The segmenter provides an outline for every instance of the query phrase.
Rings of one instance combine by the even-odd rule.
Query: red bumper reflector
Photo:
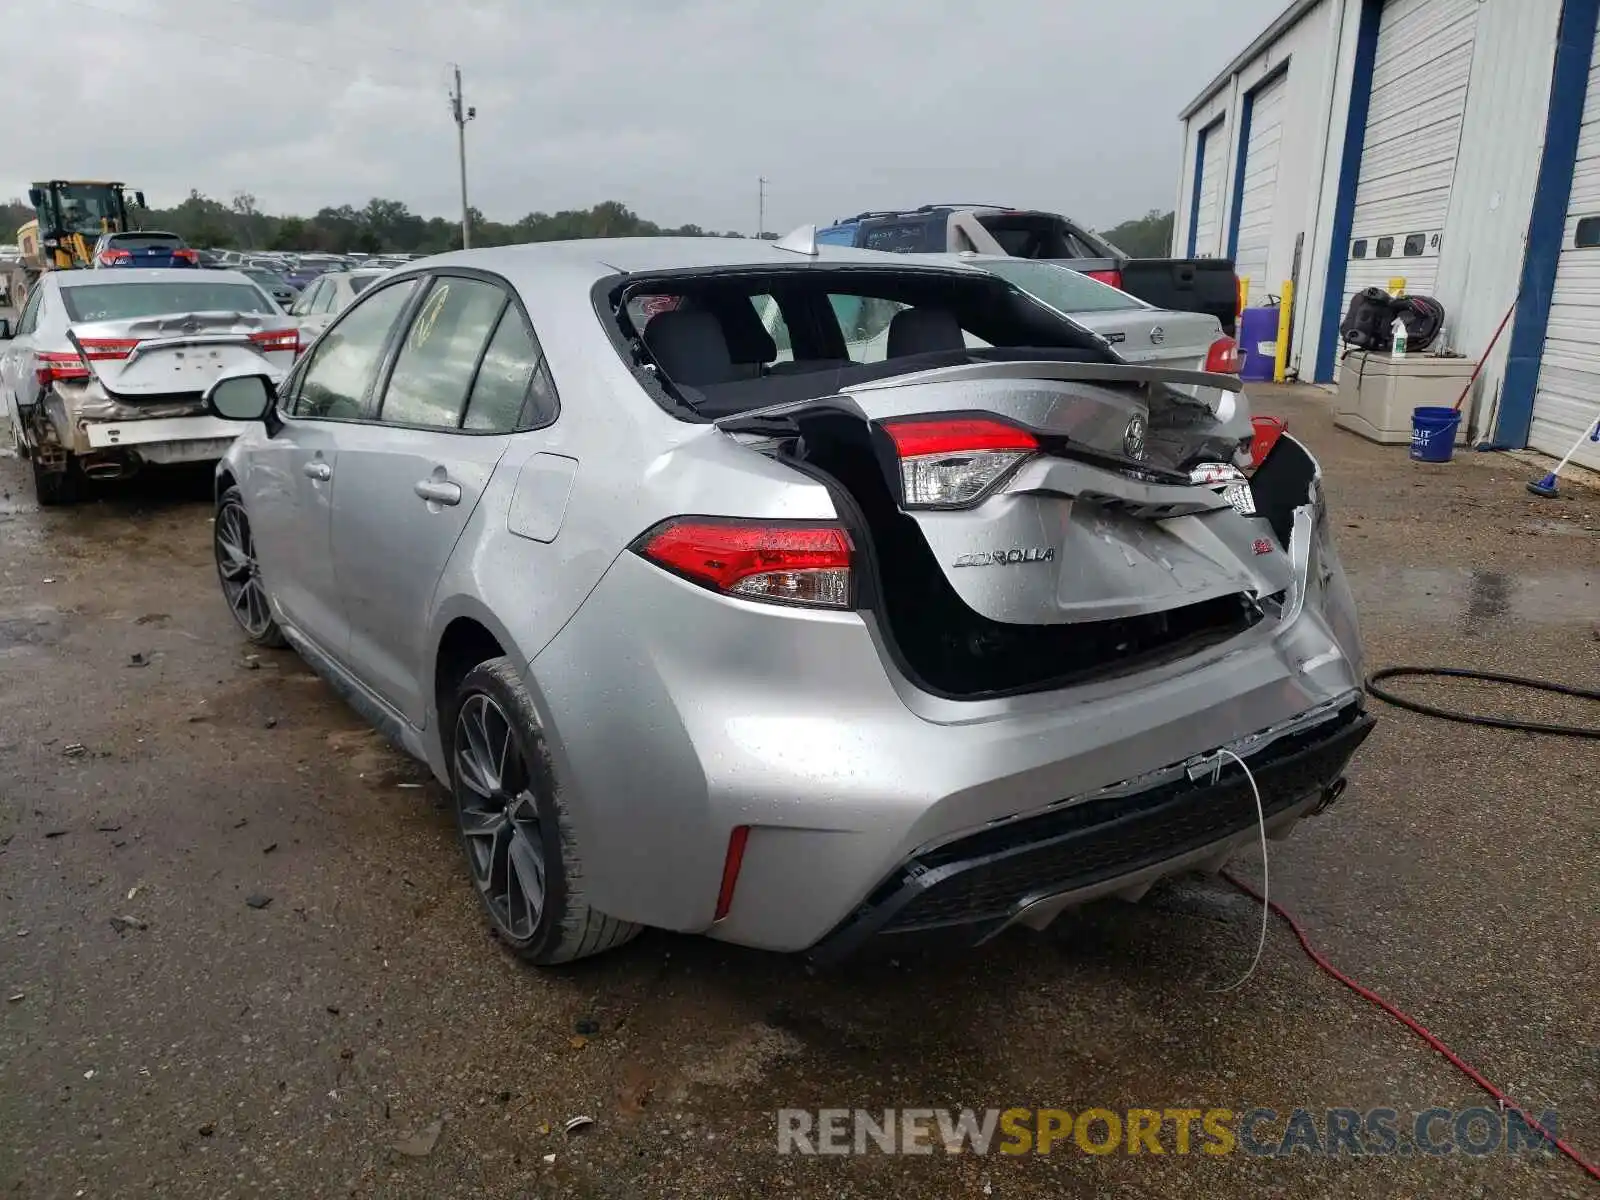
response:
[[[714,920],[720,921],[729,914],[750,830],[750,826],[738,826],[733,829],[730,835],[715,912]]]

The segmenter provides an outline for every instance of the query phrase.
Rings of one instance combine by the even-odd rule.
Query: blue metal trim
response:
[[[1194,177],[1193,181],[1186,257],[1195,258],[1197,246],[1197,227],[1200,208],[1206,145],[1210,136],[1221,127],[1225,118],[1225,113],[1200,130],[1197,137]]]
[[[1332,382],[1343,304],[1343,296],[1366,124],[1368,116],[1383,0],[1362,0],[1352,77],[1351,94],[1330,237],[1321,328],[1313,378],[1317,382]]]
[[[1245,92],[1242,103],[1239,131],[1239,143],[1236,158],[1232,209],[1231,209],[1227,257],[1236,260],[1245,178],[1248,165],[1248,145],[1252,130],[1254,104],[1258,94],[1270,85],[1279,81],[1288,71],[1290,59],[1286,59]]]
[[[1521,448],[1527,446],[1559,260],[1562,251],[1585,100],[1600,17],[1600,0],[1564,0],[1554,59],[1543,151],[1531,210],[1523,266],[1493,442],[1498,448]]]

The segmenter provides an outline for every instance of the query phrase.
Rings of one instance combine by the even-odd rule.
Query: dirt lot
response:
[[[210,561],[208,480],[202,475],[124,486],[72,511],[38,511],[23,463],[0,458],[0,1194],[24,1197],[633,1196],[1574,1196],[1595,1194],[1576,1168],[1557,1158],[1085,1155],[1069,1142],[1048,1156],[806,1157],[777,1154],[777,1109],[822,1107],[1387,1108],[1472,1107],[1485,1098],[1413,1037],[1316,971],[1281,927],[1251,983],[1221,994],[1255,948],[1257,909],[1218,883],[1183,884],[1138,907],[1106,904],[979,952],[810,974],[798,961],[654,934],[607,958],[548,974],[519,967],[486,935],[438,792],[419,767],[389,751],[289,652],[250,657],[218,598]],[[1385,709],[1342,803],[1273,849],[1273,887],[1338,963],[1407,1008],[1535,1111],[1558,1109],[1563,1135],[1600,1158],[1600,745],[1462,727]],[[1361,603],[1370,664],[1448,662],[1585,682],[1600,680],[1600,494],[1534,502],[1524,464],[1473,453],[1431,468],[1332,430],[1319,392],[1257,394],[1309,440],[1329,470],[1343,552]],[[1522,710],[1580,718],[1564,705],[1522,701]],[[595,1123],[568,1137],[562,1124],[581,1114]]]

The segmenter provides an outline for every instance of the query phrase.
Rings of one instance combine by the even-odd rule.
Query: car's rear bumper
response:
[[[931,935],[980,943],[1017,922],[1041,927],[1067,907],[1112,894],[1134,900],[1159,879],[1184,870],[1220,866],[1241,844],[1255,840],[1260,822],[1270,835],[1284,835],[1298,819],[1331,803],[1342,789],[1343,769],[1376,722],[1353,702],[1244,755],[1260,797],[1260,813],[1246,772],[1230,759],[1197,769],[1175,762],[1152,779],[977,832],[918,852],[899,865],[812,953],[821,961],[835,960],[874,942],[892,948]]]
[[[874,629],[863,615],[789,609],[720,597],[625,553],[528,670],[557,773],[568,798],[589,902],[615,917],[776,950],[807,950],[828,938],[864,940],[908,912],[956,893],[920,880],[907,892],[903,877],[930,849],[1006,828],[1023,835],[1094,815],[1053,860],[1017,846],[1015,885],[990,906],[954,915],[980,937],[1048,899],[1131,888],[1147,873],[1254,835],[1255,811],[1241,809],[1237,777],[1225,771],[1221,790],[1185,793],[1179,806],[1138,818],[1139,845],[1103,851],[1122,818],[1102,801],[1110,788],[1137,808],[1155,777],[1228,746],[1251,762],[1289,722],[1344,712],[1360,728],[1361,677],[1352,616],[1324,611],[1349,603],[1343,586],[1328,584],[1237,638],[1176,662],[1058,692],[976,704],[916,695],[886,666]],[[1311,809],[1360,739],[1351,733],[1305,774],[1268,774],[1274,832]],[[730,912],[718,921],[714,911],[733,830],[750,828]],[[1092,843],[1108,856],[1092,871],[1071,857]],[[983,864],[964,860],[948,877],[974,879]]]

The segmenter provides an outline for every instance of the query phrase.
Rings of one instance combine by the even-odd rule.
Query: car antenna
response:
[[[773,243],[773,248],[818,258],[819,252],[816,240],[816,225],[808,224],[797,228]]]

